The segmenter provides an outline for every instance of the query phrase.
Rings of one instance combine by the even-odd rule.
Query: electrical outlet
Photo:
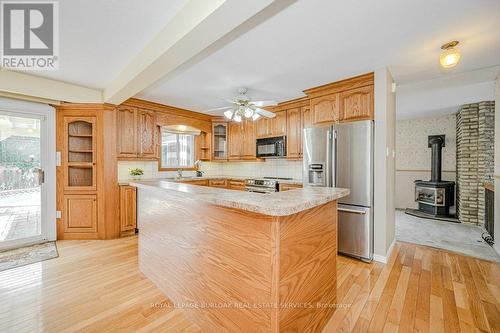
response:
[[[61,218],[61,211],[56,211],[56,218],[59,219]]]
[[[56,154],[56,166],[61,166],[61,152],[57,151]]]

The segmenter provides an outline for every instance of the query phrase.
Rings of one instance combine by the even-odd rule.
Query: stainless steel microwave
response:
[[[273,137],[269,138],[257,139],[256,144],[256,156],[259,157],[268,157],[266,158],[272,157],[277,158],[282,157],[286,157],[286,136],[281,136],[277,137]]]

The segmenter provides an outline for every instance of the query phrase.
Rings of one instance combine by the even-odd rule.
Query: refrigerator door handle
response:
[[[327,142],[326,153],[327,153],[326,160],[326,171],[325,169],[326,177],[326,187],[332,187],[332,168],[331,153],[331,149],[332,131],[331,129],[327,131],[327,137],[326,144]]]
[[[344,208],[338,207],[338,211],[340,211],[344,212],[357,214],[364,215],[366,214],[366,211],[364,210],[357,210]]]
[[[332,156],[333,160],[332,166],[333,165],[332,175],[333,179],[333,187],[336,187],[337,185],[337,132],[334,128],[332,135],[332,140],[333,152]]]

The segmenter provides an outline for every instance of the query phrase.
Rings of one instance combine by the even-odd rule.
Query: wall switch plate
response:
[[[56,218],[59,219],[61,218],[61,211],[56,211]]]
[[[56,154],[56,166],[61,166],[61,152],[57,151]]]

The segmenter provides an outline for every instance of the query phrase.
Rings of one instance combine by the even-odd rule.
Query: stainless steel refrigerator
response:
[[[303,178],[305,187],[319,186],[350,188],[350,196],[339,199],[338,212],[338,252],[367,261],[373,260],[373,121],[359,121],[358,122],[346,123],[323,127],[309,128],[304,129],[303,142]]]

